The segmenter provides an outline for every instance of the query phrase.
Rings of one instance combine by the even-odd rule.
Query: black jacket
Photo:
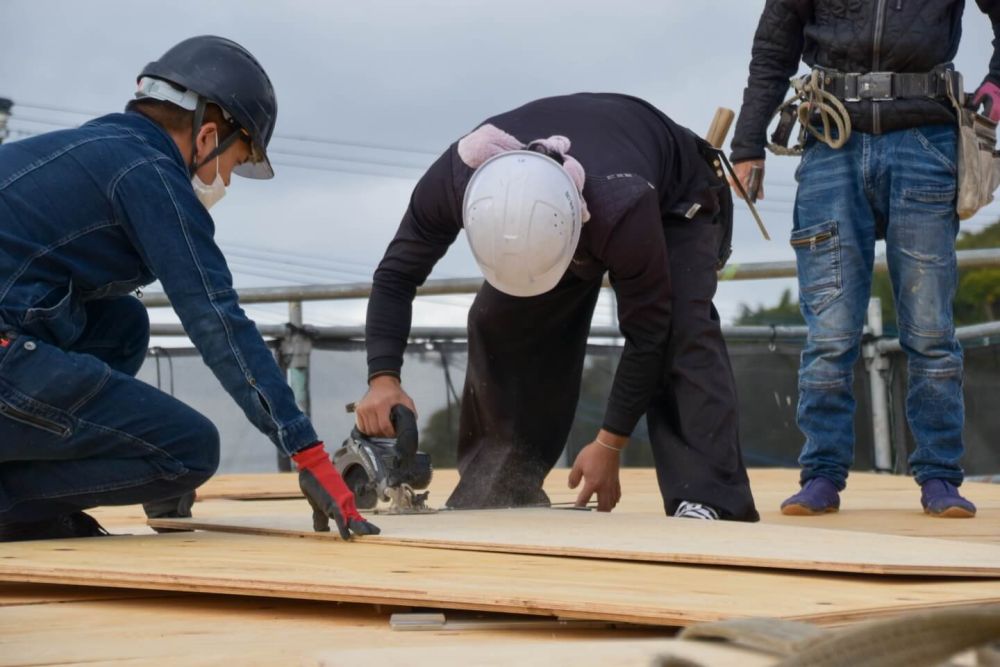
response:
[[[789,93],[788,81],[797,71],[800,58],[808,65],[846,72],[892,71],[897,72],[926,72],[953,59],[958,50],[965,0],[767,0],[754,39],[749,77],[732,146],[732,160],[737,161],[765,157],[766,128],[778,106]],[[846,104],[855,130],[875,134],[921,125],[954,122],[948,102],[928,99],[901,99],[877,102],[866,100]],[[1000,26],[1000,0],[977,0],[978,7],[990,17],[996,35]],[[1000,52],[994,39],[994,53],[989,66],[989,78],[1000,84]]]
[[[698,149],[699,139],[644,101],[621,95],[584,93],[538,100],[485,120],[525,142],[559,133],[572,141],[570,152],[586,169],[585,197],[592,217],[585,225],[569,271],[581,279],[599,281],[606,270],[617,295],[620,328],[626,341],[609,399],[603,427],[621,435],[629,435],[648,405],[662,372],[666,340],[671,327],[671,286],[666,244],[662,229],[664,219],[691,206],[688,197],[705,191],[715,177]],[[416,291],[462,229],[462,200],[472,169],[462,162],[453,143],[418,182],[397,233],[376,271],[367,313],[366,338],[369,373],[400,370],[411,324],[412,302]]]

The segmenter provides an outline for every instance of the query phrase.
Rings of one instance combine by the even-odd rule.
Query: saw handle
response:
[[[418,450],[418,432],[416,416],[409,408],[402,404],[396,404],[390,411],[390,419],[395,430],[396,448],[397,456],[401,462],[408,464],[412,462]]]

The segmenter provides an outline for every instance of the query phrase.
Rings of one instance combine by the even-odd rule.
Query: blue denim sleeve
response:
[[[255,325],[241,309],[224,256],[215,241],[213,220],[195,196],[184,169],[168,158],[145,161],[126,170],[111,184],[109,194],[117,217],[153,274],[157,276],[189,336],[206,363],[253,424],[287,454],[294,453],[319,440],[310,421],[296,405],[293,394]]]

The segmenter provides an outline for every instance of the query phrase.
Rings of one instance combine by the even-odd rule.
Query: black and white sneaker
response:
[[[687,518],[705,520],[719,520],[718,512],[710,506],[695,502],[687,501],[682,501],[677,508],[673,516],[679,518]]]
[[[0,542],[6,542],[51,539],[106,536],[111,535],[94,518],[81,511],[44,520],[0,525]]]

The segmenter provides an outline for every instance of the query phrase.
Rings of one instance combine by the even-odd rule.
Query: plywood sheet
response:
[[[600,639],[628,642],[666,634],[667,630],[616,629],[579,631],[569,627],[544,630],[393,632],[389,625],[389,610],[375,606],[247,597],[192,595],[163,599],[137,600],[78,600],[71,604],[34,605],[29,608],[0,608],[0,665],[108,664],[121,665],[312,665],[319,653],[337,656],[344,647],[356,655],[358,647],[402,649],[416,655],[432,647],[453,646],[470,661],[479,654],[476,645],[485,642],[513,643],[529,651],[552,642]],[[78,587],[81,596],[91,589]],[[117,590],[119,597],[130,591]],[[370,664],[366,659],[353,665]]]
[[[930,539],[884,535],[874,539],[871,534],[773,525],[698,521],[650,515],[549,509],[511,509],[507,510],[454,511],[431,514],[383,516],[376,517],[383,534],[363,539],[372,543],[589,558],[874,574],[1000,577],[1000,545],[964,544]],[[184,519],[157,519],[150,524],[164,527],[187,527],[228,532],[339,539],[338,533],[314,533],[306,502],[282,502],[283,514]]]
[[[365,543],[206,533],[137,537],[115,537],[11,543],[0,552],[0,581],[85,585],[401,605],[547,615],[672,626],[736,617],[769,616],[836,624],[909,610],[1000,601],[1000,580],[933,580],[817,575],[591,560],[400,547]]]
[[[979,507],[979,515],[972,521],[941,520],[924,515],[919,504],[919,489],[911,477],[852,472],[842,499],[842,512],[818,517],[787,517],[780,514],[779,505],[798,487],[798,471],[791,469],[750,469],[752,487],[763,522],[786,525],[983,542],[1000,543],[1000,485],[969,482],[962,489]],[[199,489],[199,499],[206,500],[225,498],[245,500],[265,499],[300,498],[296,475],[285,473],[218,475]],[[654,470],[646,468],[628,468],[621,471],[623,498],[615,513],[639,513],[664,515]],[[450,469],[436,470],[430,489],[432,506],[442,506],[458,481],[457,471]],[[567,488],[568,469],[554,469],[546,479],[545,490],[554,502],[570,502],[576,499],[576,492]],[[128,523],[129,532],[142,532],[132,523]],[[195,508],[198,515],[204,503]]]
[[[197,490],[197,500],[223,499],[242,500],[297,498],[301,496],[296,473],[250,473],[248,474],[232,474],[216,475],[210,479]]]
[[[414,653],[398,647],[369,650],[328,651],[318,654],[316,664],[322,667],[354,667],[361,664],[402,665],[409,667],[441,667],[447,665],[473,665],[477,667],[508,667],[512,665],[544,665],[548,667],[579,667],[583,665],[601,665],[607,667],[647,667],[658,664],[657,660],[669,657],[686,664],[685,660],[715,667],[765,667],[777,664],[780,658],[738,649],[718,643],[683,641],[668,639],[648,639],[636,641],[619,641],[599,640],[568,642],[555,642],[543,645],[521,645],[507,641],[478,644],[473,651],[467,646],[431,646]]]
[[[117,588],[82,587],[74,586],[13,583],[0,583],[0,607],[48,604],[101,600],[115,600],[139,598],[168,597],[174,594],[161,591],[130,590]]]

